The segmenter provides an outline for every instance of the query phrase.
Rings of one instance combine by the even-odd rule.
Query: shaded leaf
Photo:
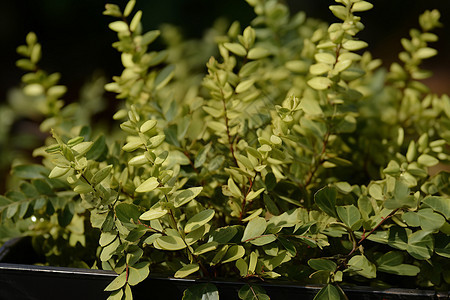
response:
[[[245,250],[243,246],[239,245],[234,245],[230,247],[224,256],[222,260],[222,263],[225,263],[233,261],[238,259],[244,256],[245,252]]]
[[[187,233],[199,228],[208,222],[214,217],[215,211],[216,210],[210,209],[206,209],[208,210],[204,210],[190,218],[186,224],[184,230]]]
[[[203,187],[194,187],[187,189],[179,191],[178,191],[174,194],[175,198],[174,201],[174,205],[175,207],[179,207],[186,204],[198,196],[203,189]]]
[[[216,286],[214,284],[208,283],[205,283],[201,284],[196,284],[191,286],[187,289],[184,291],[183,295],[182,300],[219,300],[219,293]]]
[[[315,202],[320,209],[327,214],[333,217],[338,217],[336,211],[336,203],[337,193],[336,188],[327,186],[317,191],[314,197]]]
[[[346,225],[354,230],[357,230],[358,228],[353,228],[353,226],[359,222],[359,226],[358,227],[362,224],[360,222],[361,218],[361,215],[357,207],[353,205],[349,205],[345,206],[337,206],[336,209],[337,213],[339,217]]]
[[[175,236],[162,236],[158,238],[157,238],[154,243],[153,243],[155,247],[160,249],[172,251],[180,250],[186,248],[187,246],[181,237]]]
[[[265,219],[261,217],[257,217],[251,220],[250,220],[246,227],[244,231],[244,234],[241,241],[244,242],[248,241],[251,239],[261,236],[265,231],[267,227],[267,224]]]
[[[123,287],[126,283],[126,275],[128,275],[124,272],[123,272],[114,279],[105,289],[105,291],[114,291],[119,289]]]
[[[159,182],[157,178],[155,177],[150,177],[150,178],[146,180],[137,187],[135,191],[139,193],[143,193],[152,191],[158,187],[159,186]]]
[[[149,263],[145,262],[144,262],[131,267],[129,267],[129,271],[128,282],[131,286],[133,286],[141,282],[148,277],[149,273]]]
[[[238,293],[239,299],[244,300],[269,300],[270,298],[266,293],[266,292],[263,288],[258,285],[254,284],[247,284],[243,286],[242,287]]]
[[[423,230],[420,230],[415,232],[408,236],[408,243],[406,249],[410,255],[417,259],[421,260],[430,258],[433,252],[434,248],[433,238],[431,233]]]
[[[141,214],[139,207],[133,204],[123,203],[121,203],[115,206],[115,214],[118,219],[123,223],[134,223],[131,221],[137,222]]]
[[[177,271],[174,276],[176,278],[183,278],[189,275],[198,271],[199,269],[199,265],[195,263],[193,263],[184,266]]]
[[[376,278],[376,266],[368,260],[365,256],[361,255],[354,255],[348,262],[350,269],[358,274],[367,278]]]
[[[315,270],[321,270],[333,272],[336,271],[337,265],[336,263],[330,260],[326,259],[309,259],[308,261],[308,265]]]
[[[448,198],[436,196],[428,196],[423,199],[422,202],[432,208],[436,211],[443,214],[448,221],[450,218],[450,201]]]
[[[322,288],[316,295],[313,300],[340,300],[340,295],[338,289],[334,286],[330,284],[328,284]]]

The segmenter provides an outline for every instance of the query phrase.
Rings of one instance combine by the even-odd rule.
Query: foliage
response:
[[[217,30],[202,41],[182,41],[173,27],[166,27],[163,36],[169,43],[168,50],[156,51],[152,44],[162,32],[156,30],[144,32],[141,26],[142,11],[134,9],[135,1],[130,0],[123,11],[116,4],[107,4],[104,14],[116,18],[109,25],[119,38],[112,46],[120,52],[124,70],[104,87],[116,94],[123,104],[114,116],[121,128],[108,134],[82,124],[60,100],[65,91],[54,74],[48,75],[37,67],[41,48],[34,34],[27,35],[27,44],[17,49],[25,58],[18,61],[18,66],[30,72],[23,76],[24,92],[38,102],[47,117],[40,128],[52,132],[46,147],[37,149],[34,154],[43,157],[42,165],[19,165],[14,168],[14,175],[22,180],[17,188],[0,197],[1,222],[26,222],[25,234],[33,235],[36,247],[45,253],[50,263],[63,264],[68,257],[77,264],[113,270],[120,275],[105,289],[111,292],[110,299],[132,299],[131,287],[146,279],[151,271],[177,277],[238,277],[248,283],[238,292],[239,299],[270,299],[257,280],[284,278],[300,282],[325,284],[315,299],[345,299],[341,284],[373,284],[386,287],[394,276],[400,285],[449,289],[449,173],[442,170],[432,173],[430,168],[448,163],[450,132],[450,97],[433,95],[421,81],[432,74],[420,67],[422,61],[438,53],[428,45],[438,37],[429,31],[440,25],[438,11],[427,11],[419,19],[421,30],[411,29],[410,39],[401,39],[404,50],[388,70],[381,68],[381,62],[362,50],[368,45],[356,36],[364,27],[358,14],[373,7],[368,1],[340,0],[329,8],[339,21],[330,25],[306,17],[303,12],[291,16],[287,7],[275,0],[246,0],[254,8],[256,16],[251,25],[242,31],[238,22],[233,22],[225,34]],[[211,283],[203,283],[186,290],[182,299],[218,299],[218,289]],[[202,74],[202,58],[212,55],[212,34],[219,51],[207,61],[207,74]]]

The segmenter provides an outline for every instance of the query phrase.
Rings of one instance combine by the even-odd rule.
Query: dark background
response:
[[[78,97],[77,90],[91,75],[96,70],[102,70],[108,78],[121,72],[119,56],[110,45],[115,39],[115,34],[109,31],[107,24],[114,19],[102,15],[105,1],[91,0],[13,0],[0,3],[0,103],[6,100],[8,89],[19,84],[22,72],[14,66],[18,56],[15,52],[17,46],[23,44],[26,34],[30,31],[35,31],[43,47],[43,59],[41,65],[44,69],[53,72],[57,71],[62,73],[62,83],[68,86],[69,92],[65,100],[74,100]],[[374,8],[368,12],[360,13],[366,28],[359,36],[368,43],[375,57],[382,58],[386,65],[397,59],[397,54],[401,49],[399,38],[408,36],[408,32],[411,27],[418,28],[418,15],[426,9],[438,8],[442,13],[441,21],[445,27],[438,30],[441,42],[431,45],[439,49],[440,55],[427,61],[427,67],[435,70],[438,78],[431,83],[437,93],[449,92],[448,81],[450,70],[450,0],[409,0],[405,1],[373,0]],[[217,17],[223,16],[232,21],[236,19],[244,26],[248,25],[254,15],[252,10],[244,0],[140,0],[136,6],[144,11],[143,23],[146,30],[154,29],[164,22],[178,25],[182,28],[186,37],[200,37],[206,28],[210,26]],[[330,22],[338,21],[327,8],[335,2],[330,0],[291,0],[287,2],[293,11],[304,10],[308,16],[320,18]],[[115,1],[120,5],[124,5],[125,1]]]

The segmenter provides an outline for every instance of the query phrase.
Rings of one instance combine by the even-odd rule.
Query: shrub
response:
[[[268,299],[257,280],[281,278],[306,283],[324,284],[316,299],[338,299],[345,297],[340,284],[374,284],[385,287],[393,276],[400,285],[447,289],[449,281],[449,173],[443,170],[431,174],[429,168],[448,163],[450,132],[450,97],[433,95],[421,81],[432,74],[420,67],[422,61],[438,53],[428,45],[438,39],[431,31],[440,24],[438,11],[427,11],[419,18],[420,28],[411,30],[410,37],[401,40],[404,50],[387,71],[366,51],[367,43],[356,36],[364,27],[358,14],[373,7],[368,1],[338,0],[329,9],[340,20],[330,25],[306,17],[303,12],[291,16],[286,6],[274,0],[247,0],[257,14],[250,26],[242,30],[236,21],[225,32],[214,35],[219,52],[208,59],[206,75],[202,73],[203,60],[213,52],[211,35],[200,41],[183,41],[171,26],[161,35],[168,43],[168,50],[155,50],[151,43],[162,33],[157,30],[143,32],[141,25],[142,11],[133,12],[135,1],[130,0],[123,11],[117,5],[107,4],[104,14],[116,19],[108,26],[119,36],[113,47],[120,52],[124,71],[104,87],[109,92],[116,93],[123,103],[113,118],[120,123],[120,129],[108,133],[92,124],[83,124],[84,106],[64,105],[61,99],[67,88],[58,84],[59,75],[46,73],[37,66],[42,52],[35,34],[30,33],[17,51],[25,57],[17,62],[27,72],[23,77],[23,92],[34,100],[45,115],[41,130],[52,133],[45,146],[34,151],[34,155],[42,157],[42,165],[18,165],[12,173],[23,181],[15,189],[0,197],[3,224],[23,224],[25,234],[34,236],[34,246],[46,255],[50,264],[68,264],[113,270],[120,275],[106,288],[114,299],[131,298],[131,287],[148,277],[150,271],[180,278],[188,276],[209,278],[220,277],[240,278],[247,283],[239,292],[240,299]],[[184,291],[185,298],[219,294],[213,285],[204,283]]]

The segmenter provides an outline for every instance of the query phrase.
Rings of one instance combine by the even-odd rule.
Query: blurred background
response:
[[[0,5],[0,38],[2,46],[0,48],[0,110],[4,110],[12,88],[19,86],[22,72],[15,67],[15,62],[19,57],[16,53],[16,47],[24,43],[26,34],[31,31],[36,32],[43,49],[43,57],[40,66],[49,72],[60,72],[62,76],[61,83],[67,86],[69,90],[64,99],[67,103],[78,99],[81,86],[91,80],[93,74],[100,72],[109,80],[111,76],[121,74],[120,56],[111,46],[117,36],[106,27],[113,18],[102,15],[105,2],[88,0],[21,0],[19,1],[3,1]],[[397,59],[397,54],[401,49],[400,38],[409,36],[409,28],[418,28],[418,15],[427,9],[439,9],[441,13],[441,21],[444,26],[437,31],[440,41],[431,45],[439,50],[439,55],[427,61],[425,67],[434,71],[435,76],[427,82],[436,94],[450,93],[450,0],[412,0],[404,1],[378,0],[373,2],[375,6],[371,11],[360,14],[366,27],[359,37],[369,43],[371,51],[376,58],[381,58],[386,66]],[[185,38],[200,38],[206,29],[211,26],[216,18],[223,17],[230,21],[239,20],[243,28],[255,17],[253,11],[244,0],[213,1],[209,0],[139,0],[136,6],[144,11],[143,24],[145,30],[157,29],[162,23],[170,23],[180,27]],[[303,9],[310,17],[319,18],[331,23],[338,21],[327,8],[335,2],[331,0],[286,0],[293,13]],[[0,141],[0,167],[0,194],[4,192],[4,179],[11,162],[5,152],[14,153],[4,141]],[[29,133],[29,138],[13,144],[23,148],[30,147],[39,136],[39,131]],[[123,6],[125,1],[111,1]],[[0,118],[5,118],[5,114],[0,111]],[[13,123],[11,130],[16,130]]]

